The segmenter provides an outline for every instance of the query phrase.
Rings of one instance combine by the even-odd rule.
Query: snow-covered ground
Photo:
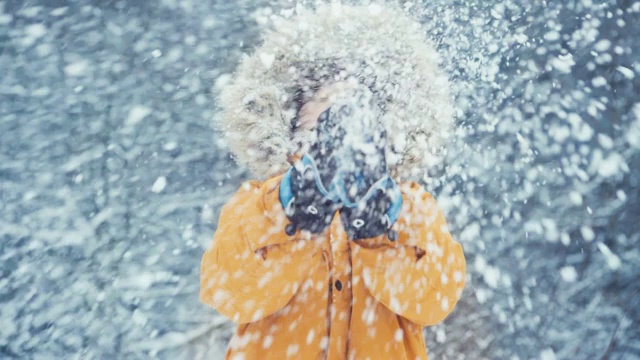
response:
[[[260,27],[268,25],[270,16],[295,6],[292,1],[159,0],[155,1],[61,0],[0,0],[0,358],[81,359],[122,358],[221,358],[233,326],[197,301],[200,256],[212,237],[220,207],[247,175],[233,163],[212,120],[216,112],[214,84],[222,86],[243,52],[254,48]],[[443,166],[434,169],[426,184],[445,210],[453,233],[465,248],[469,265],[468,285],[461,303],[445,324],[426,331],[430,357],[437,359],[640,359],[640,170],[640,1],[486,1],[436,0],[403,2],[437,44],[453,86],[460,125],[457,140],[451,143]]]

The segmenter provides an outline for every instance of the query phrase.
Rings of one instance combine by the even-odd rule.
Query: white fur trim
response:
[[[289,166],[288,159],[314,140],[311,132],[303,125],[293,133],[297,110],[295,106],[296,90],[303,103],[312,98],[315,90],[329,84],[356,77],[376,93],[384,112],[383,118],[388,134],[387,159],[393,177],[401,179],[422,175],[427,164],[431,162],[452,129],[453,113],[447,78],[438,69],[438,57],[420,25],[398,9],[333,5],[319,8],[314,12],[305,10],[290,19],[277,19],[272,30],[264,35],[262,45],[251,55],[244,58],[230,84],[221,89],[220,102],[222,109],[219,125],[226,135],[227,141],[238,162],[250,168],[257,177],[265,178],[284,172]],[[327,69],[340,68],[339,73]]]

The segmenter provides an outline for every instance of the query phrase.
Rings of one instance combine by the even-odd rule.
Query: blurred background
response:
[[[133,0],[0,0],[0,359],[221,359],[234,326],[198,301],[200,258],[213,236],[220,207],[250,175],[233,162],[215,125],[215,96],[244,53],[252,50],[273,15],[290,14],[296,6],[313,6],[305,1]],[[397,1],[419,21],[440,50],[457,107],[459,129],[443,161],[423,182],[443,207],[453,233],[466,250],[469,282],[460,304],[444,324],[424,331],[432,359],[640,359],[640,95],[640,2],[628,0],[475,0]]]

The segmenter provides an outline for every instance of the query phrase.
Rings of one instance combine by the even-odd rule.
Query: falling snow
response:
[[[166,177],[162,176],[160,177],[158,177],[156,181],[154,183],[151,189],[151,191],[155,193],[159,193],[163,191],[167,184],[167,182]]]
[[[163,0],[158,2],[92,1],[0,1],[0,269],[0,358],[110,358],[221,359],[235,325],[198,301],[200,255],[210,243],[222,205],[250,174],[233,162],[218,124],[217,94],[227,86],[238,63],[259,44],[259,32],[270,27],[277,16],[295,17],[296,7],[310,8],[314,0],[232,1]],[[455,274],[452,281],[468,280],[462,299],[445,323],[425,331],[430,358],[503,359],[640,359],[639,297],[640,203],[640,76],[640,2],[598,1],[436,1],[403,3],[437,46],[455,103],[457,127],[442,157],[421,181],[443,207],[453,236],[465,247],[468,274]],[[265,72],[277,62],[272,53],[259,54]],[[287,349],[293,357],[300,351],[297,343]],[[323,338],[324,334],[304,334],[304,338]],[[441,299],[440,306],[450,307],[449,299]],[[371,5],[372,15],[382,9]]]
[[[578,276],[576,269],[572,266],[566,266],[560,269],[560,275],[564,281],[569,282],[575,282]]]

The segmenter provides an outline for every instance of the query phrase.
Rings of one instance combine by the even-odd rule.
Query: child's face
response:
[[[345,82],[336,82],[338,83],[329,84],[322,87],[313,95],[311,99],[302,106],[298,114],[298,127],[294,138],[299,143],[304,145],[300,152],[307,153],[309,149],[309,141],[303,141],[307,139],[314,143],[315,139],[315,130],[319,116],[330,107],[333,102],[339,96],[346,90],[353,88],[352,84]]]
[[[337,88],[340,83],[336,83],[322,87],[314,94],[312,98],[303,105],[298,115],[300,129],[303,131],[309,131],[315,128],[318,118],[331,104],[332,93],[335,94]]]

